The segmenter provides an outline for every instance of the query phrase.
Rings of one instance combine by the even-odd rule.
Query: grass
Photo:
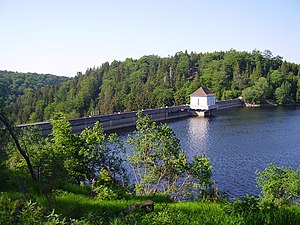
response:
[[[75,219],[82,222],[82,224],[171,224],[177,225],[186,224],[205,224],[210,225],[221,224],[243,224],[247,225],[256,224],[288,224],[295,225],[300,224],[300,208],[296,206],[285,207],[272,210],[262,210],[253,212],[241,213],[234,213],[227,210],[230,204],[198,201],[192,202],[175,202],[165,201],[165,199],[157,197],[152,199],[155,203],[155,208],[154,212],[147,213],[137,210],[125,216],[121,216],[120,212],[127,207],[134,204],[142,202],[151,198],[130,197],[126,200],[100,200],[81,194],[77,194],[64,191],[60,191],[56,195],[52,205],[56,213],[62,216],[60,218],[65,218],[68,223]],[[15,199],[21,194],[14,192],[6,192],[11,199]],[[43,207],[45,203],[42,196],[37,197],[38,204]]]
[[[166,201],[162,198],[157,197],[153,199],[155,203],[155,211],[147,214],[141,211],[136,211],[125,216],[120,216],[120,212],[125,208],[131,205],[142,202],[151,198],[132,197],[127,200],[98,200],[81,195],[68,193],[56,197],[54,208],[56,209],[56,212],[61,214],[67,218],[76,218],[74,219],[86,218],[94,224],[174,224],[178,225],[182,224],[205,224],[210,225],[221,224],[243,224],[247,225],[256,224],[288,224],[295,225],[300,224],[300,211],[299,207],[293,206],[270,210],[265,210],[243,213],[230,213],[227,209],[229,204],[197,201],[193,202],[174,202]]]
[[[71,184],[62,184],[59,190],[54,193],[51,206],[59,216],[55,221],[47,224],[106,224],[110,225],[127,224],[172,224],[176,225],[191,224],[202,224],[213,225],[218,224],[222,225],[233,224],[238,225],[275,224],[288,224],[295,225],[300,224],[300,206],[290,206],[273,209],[235,211],[232,207],[232,203],[220,203],[200,201],[186,202],[173,202],[163,196],[141,197],[129,195],[126,199],[118,200],[100,200],[90,196],[90,188]],[[38,204],[40,208],[34,207],[28,208],[25,221],[31,221],[30,224],[34,221],[38,224],[44,224],[44,222],[38,223],[38,219],[32,217],[40,214],[34,211],[41,210],[41,214],[45,213],[46,206],[48,201],[41,191],[41,187],[37,184],[23,177],[16,178],[12,176],[1,185],[0,201],[0,224],[10,224],[8,218],[13,216],[13,212],[23,194],[20,192],[19,188],[12,188],[25,183],[30,188],[26,188],[30,195]],[[122,210],[133,204],[141,203],[148,200],[152,200],[155,204],[154,212],[147,213],[137,210],[126,215],[121,215]],[[7,178],[6,171],[1,171],[0,176]],[[8,221],[7,223],[3,222],[4,219]]]

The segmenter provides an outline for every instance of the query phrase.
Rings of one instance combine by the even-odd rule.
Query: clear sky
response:
[[[255,49],[262,51],[266,49],[271,50],[274,56],[279,55],[288,61],[300,63],[300,0],[294,0],[0,0],[0,70],[5,70],[25,72],[51,73],[56,75],[75,76],[78,71],[84,72],[88,68],[98,66],[107,61],[122,60],[129,58],[136,59],[144,55],[154,54],[162,57],[174,54],[179,51],[209,52],[234,49],[241,51],[251,51]]]

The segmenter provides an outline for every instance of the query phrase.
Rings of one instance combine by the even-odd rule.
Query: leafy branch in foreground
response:
[[[270,163],[267,168],[263,171],[257,171],[257,182],[259,187],[262,188],[262,193],[264,197],[261,202],[268,204],[266,205],[278,206],[295,203],[295,201],[300,195],[300,166],[296,171],[290,168],[282,167],[277,167],[274,163]]]
[[[33,180],[37,180],[36,174],[35,173],[31,162],[28,154],[21,146],[19,141],[9,121],[3,112],[0,109],[0,122],[4,124],[4,125],[8,131],[13,140],[18,151],[26,162],[27,166],[28,169],[30,173]]]
[[[126,178],[120,154],[123,150],[122,143],[115,134],[107,135],[103,131],[102,126],[98,121],[93,128],[86,128],[79,134],[73,134],[70,123],[66,120],[62,114],[58,114],[51,122],[52,126],[52,139],[44,139],[36,129],[23,129],[20,138],[20,147],[26,150],[26,154],[30,157],[33,172],[38,177],[35,177],[50,189],[54,188],[62,182],[69,182],[79,184],[83,182],[88,182],[91,184],[96,180],[101,169],[105,169],[114,182],[122,183],[126,182]],[[13,167],[12,169],[24,170],[24,161],[18,154],[11,154],[10,163]]]
[[[102,129],[102,123],[96,122],[92,129],[89,127],[82,131],[80,135],[73,134],[70,123],[62,116],[60,114],[57,119],[52,121],[53,131],[53,138],[52,142],[55,149],[62,154],[62,159],[63,165],[71,182],[78,183],[88,180],[91,184],[102,168],[106,169],[115,180],[120,174],[121,178],[124,174],[124,170],[122,166],[122,161],[119,152],[124,150],[118,137],[114,134],[107,136]]]
[[[154,195],[158,193],[163,193],[175,199],[195,195],[195,191],[205,190],[213,183],[211,179],[211,171],[212,167],[208,159],[203,156],[196,156],[192,162],[188,162],[187,158],[180,146],[180,142],[171,128],[167,124],[158,125],[149,118],[149,116],[142,117],[142,113],[138,113],[138,119],[136,125],[136,130],[133,135],[129,135],[127,143],[131,146],[130,150],[131,154],[127,157],[132,167],[135,179],[136,194],[144,196],[147,195]]]

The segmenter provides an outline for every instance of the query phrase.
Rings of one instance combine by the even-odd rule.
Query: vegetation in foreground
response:
[[[198,156],[193,159],[188,160],[180,146],[179,142],[170,127],[153,123],[148,117],[139,117],[134,135],[129,135],[127,143],[130,148],[130,152],[125,152],[123,144],[115,134],[107,136],[103,131],[99,122],[92,128],[87,128],[79,135],[72,134],[70,125],[60,113],[52,122],[53,128],[51,139],[43,139],[36,131],[24,130],[20,133],[16,132],[10,124],[4,112],[0,111],[1,132],[0,173],[0,224],[299,224],[300,218],[300,209],[298,205],[298,201],[300,194],[300,169],[295,170],[270,164],[264,171],[257,171],[258,186],[263,189],[260,197],[248,196],[230,201],[224,197],[213,188],[213,182],[211,178],[211,165],[205,156]],[[147,201],[151,200],[155,203],[154,210],[147,208],[129,208],[135,204]],[[131,172],[134,178],[134,182],[128,182],[128,168],[124,168],[124,161],[132,168]]]
[[[261,206],[259,199],[250,196],[233,202],[219,201],[205,201],[179,202],[174,202],[162,196],[149,196],[145,197],[129,196],[120,200],[103,200],[88,196],[89,192],[78,187],[69,186],[55,191],[55,197],[52,201],[52,210],[47,210],[47,201],[43,195],[38,192],[31,192],[30,196],[26,194],[13,191],[1,192],[0,197],[0,224],[294,224],[299,224],[300,218],[300,210],[299,206],[285,206],[270,208]],[[155,204],[155,208],[153,212],[137,209],[126,215],[122,214],[123,210],[129,206],[149,199],[153,200]]]

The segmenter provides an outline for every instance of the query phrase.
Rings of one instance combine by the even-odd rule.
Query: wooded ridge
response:
[[[144,56],[138,59],[127,58],[123,61],[104,62],[101,66],[87,69],[85,73],[78,72],[75,77],[69,79],[46,75],[41,80],[36,76],[20,78],[20,74],[6,73],[10,74],[10,81],[9,90],[1,87],[1,94],[6,100],[13,117],[17,123],[44,121],[52,117],[55,112],[63,112],[70,118],[142,109],[184,104],[189,103],[189,95],[201,86],[206,86],[214,92],[218,100],[229,99],[242,96],[246,103],[257,104],[263,103],[268,99],[272,99],[278,104],[285,104],[300,101],[300,65],[285,61],[279,56],[273,56],[271,51],[267,50],[263,51],[242,52],[233,50],[209,53],[179,52],[169,57],[161,57],[154,55]],[[0,86],[7,86],[7,77],[2,70],[0,76]]]

